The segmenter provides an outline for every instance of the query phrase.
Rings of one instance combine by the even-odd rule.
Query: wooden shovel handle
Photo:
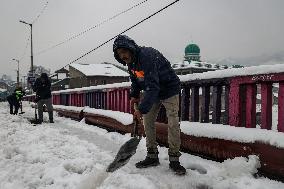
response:
[[[134,103],[134,110],[137,111],[138,109],[138,104],[136,103]]]
[[[139,122],[135,116],[134,118],[134,122],[133,135],[134,137],[138,136],[138,130]],[[138,104],[136,103],[134,103],[134,110],[137,111],[138,109]]]

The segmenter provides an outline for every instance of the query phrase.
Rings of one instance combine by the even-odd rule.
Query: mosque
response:
[[[202,61],[201,62],[200,50],[199,46],[196,44],[192,43],[188,45],[187,45],[184,51],[185,54],[182,62],[180,62],[172,64],[172,67],[178,75],[183,75],[195,73],[200,73],[209,71],[213,71],[223,69],[233,68],[238,67],[243,67],[241,66],[236,66],[238,65],[232,66],[222,65],[210,63]]]

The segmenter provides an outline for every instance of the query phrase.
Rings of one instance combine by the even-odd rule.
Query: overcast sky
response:
[[[244,58],[284,52],[284,0],[181,0],[172,6],[126,33],[141,46],[151,46],[159,50],[172,62],[182,61],[186,45],[192,42],[198,44],[201,50],[201,60],[209,61],[231,57],[236,58]],[[111,21],[100,26],[69,42],[52,49],[41,54],[37,53],[69,38],[144,0],[24,0],[0,0],[0,21],[1,25],[0,34],[0,62],[1,66],[0,75],[5,74],[12,75],[15,80],[16,72],[16,62],[10,59],[20,59],[21,75],[25,75],[30,66],[30,45],[27,41],[30,34],[30,27],[19,22],[20,19],[30,23],[34,21],[48,1],[46,8],[33,25],[34,65],[41,65],[54,71],[60,68],[134,24],[168,4],[174,0],[149,0],[142,5]],[[112,41],[110,43],[78,61],[82,63],[116,62],[112,52]]]

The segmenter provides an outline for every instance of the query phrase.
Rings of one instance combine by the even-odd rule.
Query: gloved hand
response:
[[[134,107],[135,102],[137,104],[139,104],[140,100],[141,99],[137,98],[131,97],[130,102],[131,108],[135,108]]]
[[[35,99],[34,100],[35,104],[36,103],[40,100],[40,96],[36,95]]]
[[[142,113],[138,110],[135,110],[134,113],[134,120],[136,118],[139,123],[142,123],[143,117]]]

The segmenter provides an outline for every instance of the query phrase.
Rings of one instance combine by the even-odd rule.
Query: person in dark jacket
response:
[[[25,97],[25,92],[23,90],[21,86],[20,86],[16,88],[14,92],[15,92],[18,103],[19,101],[21,111],[20,114],[24,113],[22,107],[22,99],[24,95]]]
[[[36,93],[36,99],[35,101],[37,102],[39,119],[39,123],[42,123],[43,119],[43,106],[46,105],[48,111],[49,119],[50,123],[53,123],[53,110],[51,94],[51,83],[46,73],[42,73],[40,77],[36,79],[36,80],[33,86],[33,89]]]
[[[9,104],[10,108],[10,114],[14,114],[15,115],[17,114],[20,107],[20,103],[17,99],[16,94],[14,91],[11,95],[7,96],[7,100]]]
[[[22,98],[25,94],[21,87],[17,87],[12,94],[7,97],[7,100],[10,106],[10,114],[16,114],[14,115],[18,114],[18,111],[21,106],[21,102]]]
[[[178,174],[182,175],[186,173],[186,169],[179,163],[180,151],[180,146],[181,142],[180,137],[180,130],[178,113],[179,109],[179,103],[180,81],[171,66],[169,61],[156,49],[149,47],[141,47],[136,44],[134,40],[125,35],[119,35],[115,40],[113,46],[114,57],[118,62],[128,66],[128,70],[130,75],[131,83],[130,101],[132,106],[136,103],[140,102],[138,109],[134,113],[135,117],[142,121],[142,116],[145,129],[146,137],[147,156],[146,159],[135,164],[137,168],[145,168],[159,165],[158,151],[156,139],[156,130],[154,123],[158,114],[161,103],[165,106],[167,112],[168,122],[168,138],[169,148],[168,153],[170,162],[169,167]],[[143,91],[143,98],[140,98],[140,92]]]

